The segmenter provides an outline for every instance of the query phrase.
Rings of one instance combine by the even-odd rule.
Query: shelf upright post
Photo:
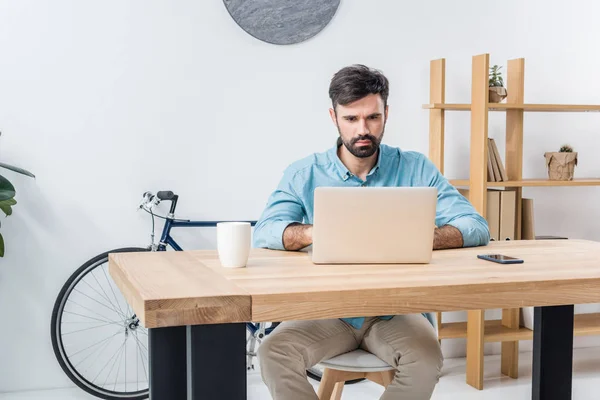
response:
[[[506,135],[505,162],[508,180],[521,181],[523,177],[522,171],[523,165],[523,141],[524,109],[507,109],[506,114]],[[507,103],[524,104],[524,58],[508,60],[507,81]],[[501,373],[515,379],[518,375],[519,341],[508,341],[501,344]],[[502,310],[502,325],[518,331],[520,322],[520,308]],[[522,186],[509,189],[515,191],[516,201],[515,239],[521,240],[522,204]]]
[[[445,110],[441,109],[430,109],[429,114],[429,158],[439,170],[442,175],[444,174],[444,137],[445,115]],[[430,103],[445,103],[445,58],[430,61]],[[436,312],[437,326],[441,329],[442,323],[442,312]]]
[[[469,199],[473,206],[486,219],[487,187],[488,130],[489,86],[489,53],[480,55],[474,56],[472,60],[471,114],[471,119]],[[484,310],[469,310],[467,320],[467,383],[479,390],[483,389]]]

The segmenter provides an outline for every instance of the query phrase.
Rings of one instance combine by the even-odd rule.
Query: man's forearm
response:
[[[283,243],[285,250],[296,251],[294,250],[299,250],[312,244],[312,225],[308,225],[296,223],[294,223],[287,226],[283,234]]]
[[[435,250],[455,248],[459,248],[463,247],[463,238],[461,232],[455,227],[450,225],[446,225],[439,228],[435,228],[434,234],[434,238],[433,249]]]

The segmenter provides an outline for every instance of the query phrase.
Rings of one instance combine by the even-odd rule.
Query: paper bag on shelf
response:
[[[548,169],[549,180],[572,180],[574,175],[574,168],[577,164],[578,160],[577,161],[578,152],[546,152],[544,155],[546,159],[546,165]]]

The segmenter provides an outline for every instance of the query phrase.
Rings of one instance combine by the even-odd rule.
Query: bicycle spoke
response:
[[[132,309],[130,308],[129,304],[125,298],[122,295],[118,298],[123,300],[123,302],[121,302],[117,301],[118,305],[121,305],[124,301],[124,303],[126,307],[126,312],[127,318],[130,318],[134,313]],[[113,289],[113,294],[117,293],[121,294],[120,289],[112,279],[111,279],[109,283],[112,291]],[[108,271],[108,265],[106,265],[106,271]]]
[[[112,341],[112,337],[113,338],[118,335],[118,331],[116,334],[108,338],[109,340],[105,343],[103,347],[99,347],[95,350],[89,356],[82,360],[74,366],[76,367],[83,363],[86,359],[97,351],[97,349],[102,349],[98,354],[94,360],[94,363],[92,363],[92,366],[96,362],[104,352],[108,346]],[[89,367],[85,369],[84,374],[88,371],[90,367]]]
[[[120,312],[114,308],[112,308],[102,303],[86,294],[74,288],[73,291],[77,292],[86,297],[108,309],[117,313],[118,315],[119,313],[121,317],[125,317],[126,320],[128,318],[122,314],[120,314]]]
[[[122,344],[121,346],[109,360],[107,363],[107,364],[114,358],[115,360],[112,365],[111,368],[108,373],[104,383],[103,382],[102,387],[105,387],[111,372],[115,365],[118,358],[119,357],[115,357],[120,351],[123,346]]]
[[[69,298],[66,302],[70,302],[84,309],[93,313],[102,318],[109,318],[91,309],[80,304]],[[104,322],[109,322],[108,320]]]
[[[90,321],[61,321],[61,324],[87,324],[94,323],[96,322]],[[121,323],[116,322],[120,325],[118,326],[121,326]]]
[[[147,353],[148,351],[148,349],[144,345],[139,339],[137,336],[137,334],[135,340],[136,338],[136,340],[140,345],[141,346],[146,350]]]
[[[141,349],[139,340],[137,337],[137,332],[134,332],[134,337],[135,335],[136,342],[139,352],[140,358],[142,362],[142,365],[146,379],[146,381],[150,382],[149,381],[146,368],[145,366],[145,362],[143,357],[143,353]],[[136,359],[137,361],[137,356]]]
[[[118,379],[118,375],[120,370],[121,362],[123,358],[123,356],[124,354],[126,359],[126,353],[127,335],[124,340],[124,345],[123,343],[124,349],[124,350],[121,354],[121,355],[115,378],[115,382],[113,388],[113,392],[114,390],[115,392]]]
[[[111,285],[105,270],[102,268],[101,268],[104,275],[114,297],[117,304],[117,305],[121,311],[123,314],[123,312],[117,298],[112,286],[113,285]]]
[[[101,343],[121,333],[120,329],[118,332],[111,336],[102,340],[91,345],[86,348],[68,356],[68,358],[74,357],[75,355],[79,354],[84,351]],[[65,347],[65,351],[66,353],[66,349]]]
[[[126,339],[125,352],[125,392],[127,392],[127,341]],[[127,337],[126,338],[127,340]]]
[[[93,269],[90,273],[100,288],[104,294],[105,295],[105,299],[116,309],[116,308],[112,302],[109,298],[108,294],[106,292],[103,287],[95,276],[94,274],[94,270]],[[91,287],[92,286],[88,284],[88,286],[89,286]],[[88,283],[84,281],[86,284]],[[123,315],[124,317],[124,314]]]
[[[79,332],[86,331],[92,329],[99,328],[105,326],[112,325],[112,323],[105,323],[107,324],[103,324],[92,327],[82,329],[69,332],[65,333],[62,333],[62,336],[64,336]]]
[[[63,313],[71,314],[80,316],[86,318],[98,321],[103,322],[111,323],[119,326],[122,327],[122,322],[115,321],[103,320],[76,313],[69,311],[63,310]]]

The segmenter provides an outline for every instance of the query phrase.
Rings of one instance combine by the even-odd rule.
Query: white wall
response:
[[[255,40],[234,23],[221,1],[152,1],[0,0],[0,161],[21,165],[37,173],[36,181],[5,172],[18,188],[18,203],[11,218],[3,219],[1,230],[7,242],[7,255],[0,263],[0,391],[65,386],[70,384],[56,363],[50,344],[49,325],[53,302],[63,282],[86,259],[109,248],[146,244],[149,221],[134,209],[143,191],[169,189],[181,194],[180,215],[203,219],[256,218],[287,164],[311,152],[328,148],[337,136],[327,114],[329,79],[338,68],[357,61],[383,70],[391,80],[390,115],[385,141],[389,144],[426,153],[428,148],[428,113],[420,107],[428,101],[429,59],[447,57],[447,102],[469,102],[471,55],[490,52],[492,63],[505,64],[508,58],[526,57],[525,99],[529,102],[600,103],[597,81],[600,59],[597,49],[599,3],[591,1],[526,1],[485,2],[476,0],[409,2],[343,0],[333,21],[322,33],[302,44],[280,47]],[[526,114],[524,172],[526,177],[545,177],[543,153],[569,141],[580,154],[577,176],[600,176],[598,114]],[[525,189],[525,195],[535,198],[537,234],[559,234],[575,238],[600,239],[598,188]],[[469,113],[447,113],[447,175],[467,176]],[[212,230],[179,234],[187,248],[207,248],[215,244]],[[504,114],[490,117],[490,135],[497,138],[503,155]],[[446,356],[464,353],[464,341],[444,341]],[[599,344],[599,338],[588,338],[577,345]],[[464,312],[447,315],[449,320],[465,318]]]

